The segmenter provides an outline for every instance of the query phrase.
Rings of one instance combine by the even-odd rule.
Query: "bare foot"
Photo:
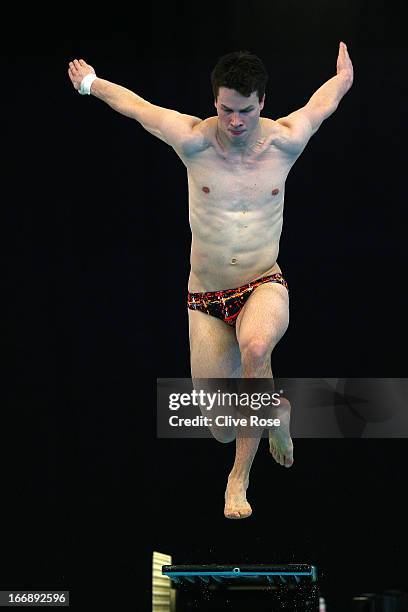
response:
[[[274,418],[280,419],[280,426],[269,429],[269,444],[271,453],[276,462],[285,467],[291,467],[294,461],[293,458],[293,443],[290,434],[289,426],[290,422],[290,413],[291,409],[290,402],[284,398],[280,398],[280,404],[276,409],[276,414],[274,411]]]
[[[240,519],[249,517],[252,513],[251,507],[246,498],[246,490],[248,486],[248,481],[244,482],[241,480],[228,478],[228,481],[225,493],[225,503],[224,514],[226,518],[233,519]]]

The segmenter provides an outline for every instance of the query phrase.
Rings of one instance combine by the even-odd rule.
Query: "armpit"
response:
[[[184,155],[188,156],[193,155],[202,151],[209,146],[208,139],[208,130],[206,124],[206,120],[201,120],[196,118],[197,120],[191,127],[191,129],[188,134],[188,137],[184,138],[180,145],[180,152]]]
[[[299,153],[303,150],[313,133],[312,127],[307,117],[298,111],[286,117],[280,118],[276,121],[277,127],[276,132],[275,145],[292,153]]]

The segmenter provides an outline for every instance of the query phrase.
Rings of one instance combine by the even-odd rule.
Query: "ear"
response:
[[[264,106],[265,98],[265,93],[261,101],[260,102],[260,110],[262,110]]]
[[[217,107],[217,101],[218,100],[214,99],[214,105],[216,109]]]

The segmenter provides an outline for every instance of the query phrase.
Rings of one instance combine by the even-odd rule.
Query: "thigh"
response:
[[[188,309],[191,367],[192,378],[232,378],[240,376],[240,353],[234,327],[228,325],[220,319],[199,311]]]
[[[241,350],[251,342],[258,342],[262,345],[272,350],[284,334],[289,324],[289,298],[287,290],[282,284],[269,282],[261,285],[254,290],[238,316],[236,330],[238,342]]]

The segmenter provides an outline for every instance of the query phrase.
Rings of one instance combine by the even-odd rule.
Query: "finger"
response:
[[[74,62],[74,64],[77,70],[80,70],[81,66],[78,60],[75,59]]]
[[[70,63],[69,61],[69,68],[73,71],[75,70],[75,66],[72,60]]]
[[[79,59],[79,61],[80,65],[84,67],[86,66],[86,62],[82,59]]]

